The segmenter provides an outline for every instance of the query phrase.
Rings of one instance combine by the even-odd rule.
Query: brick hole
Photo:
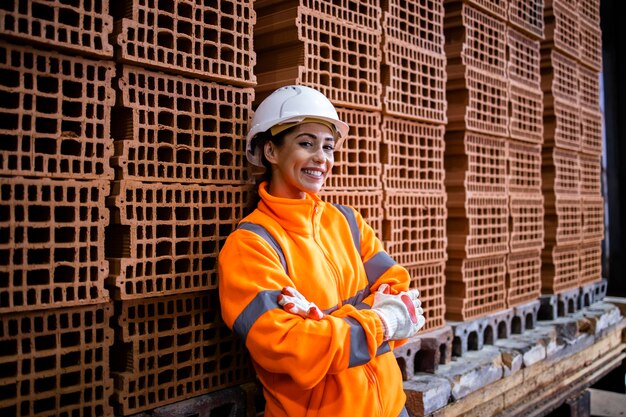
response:
[[[422,349],[417,352],[416,353],[414,361],[414,373],[422,372],[426,372],[431,373],[435,371],[435,350],[426,350]]]
[[[439,346],[440,357],[439,360],[439,364],[445,364],[447,355],[447,345],[444,343]]]
[[[494,341],[494,334],[492,326],[486,326],[483,336],[484,344],[489,345],[493,345]]]
[[[514,334],[521,334],[522,332],[522,323],[521,318],[516,316],[512,319],[511,328],[511,333]]]
[[[468,338],[468,350],[478,350],[478,333],[475,331],[473,331],[469,333]]]
[[[583,307],[589,307],[591,304],[590,298],[590,294],[589,293],[585,293],[583,297]]]

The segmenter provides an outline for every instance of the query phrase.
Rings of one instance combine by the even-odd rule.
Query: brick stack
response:
[[[384,2],[382,21],[383,36],[382,49],[383,64],[382,125],[383,160],[382,185],[384,192],[384,241],[386,249],[393,258],[408,269],[412,277],[412,286],[419,289],[426,316],[425,332],[443,327],[446,306],[444,300],[446,245],[445,229],[447,216],[443,161],[446,114],[445,84],[446,80],[443,29],[443,6],[440,1],[428,0],[413,2],[391,0]]]
[[[109,355],[114,333],[109,324],[113,311],[105,285],[108,268],[104,248],[105,228],[110,218],[104,203],[114,174],[108,160],[112,154],[112,144],[108,122],[115,97],[111,82],[114,76],[113,49],[107,39],[113,27],[106,1],[66,3],[33,0],[29,2],[10,2],[0,7],[0,136],[0,342],[1,386],[0,415],[111,415],[109,399],[114,387],[109,373]]]
[[[600,243],[603,237],[603,202],[600,183],[601,121],[599,98],[599,72],[601,68],[601,38],[599,24],[599,1],[553,0],[546,2],[546,38],[542,45],[542,86],[545,96],[544,118],[545,128],[543,155],[543,185],[546,202],[546,247],[543,253],[542,292],[556,294],[598,281],[601,273],[601,250]]]
[[[512,307],[536,300],[541,294],[541,252],[544,246],[544,218],[545,214],[541,172],[543,133],[543,93],[541,87],[540,60],[540,42],[544,37],[543,0],[508,0],[507,56],[507,76],[509,80],[509,136],[507,142],[507,189],[509,196],[509,254],[507,260],[506,288],[507,292],[507,306]]]
[[[507,19],[505,2],[466,1],[445,1],[445,29],[448,81],[447,87],[448,109],[448,124],[445,137],[446,144],[445,161],[449,216],[447,225],[448,247],[447,283],[445,288],[447,319],[465,321],[504,309],[506,305],[505,278],[509,239],[508,224],[509,211],[506,178],[506,159],[508,130],[508,88],[506,51]]]
[[[111,223],[107,230],[106,254],[111,268],[107,281],[116,302],[115,341],[112,352],[112,372],[115,382],[113,401],[118,415],[128,415],[253,380],[254,373],[241,342],[221,322],[218,297],[216,260],[221,245],[243,216],[249,193],[244,161],[245,131],[253,98],[255,54],[252,50],[252,30],[256,17],[250,0],[233,0],[210,6],[187,2],[151,2],[131,0],[113,10],[115,25],[113,36],[118,64],[118,100],[111,119],[114,153],[112,160],[116,175],[107,204],[111,213]]]
[[[445,160],[449,217],[447,230],[449,259],[446,289],[448,319],[465,321],[507,308],[534,301],[539,297],[541,285],[541,253],[544,243],[544,200],[541,187],[541,144],[543,140],[543,97],[540,74],[540,41],[544,34],[543,1],[501,0],[445,0],[445,24],[448,83],[448,119]]]

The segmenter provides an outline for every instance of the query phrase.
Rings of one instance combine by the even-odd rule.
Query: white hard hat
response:
[[[251,164],[263,167],[261,155],[262,151],[257,149],[258,145],[252,143],[255,136],[260,133],[264,132],[276,125],[297,123],[309,119],[317,119],[331,124],[335,129],[338,136],[335,148],[338,149],[348,133],[349,126],[339,119],[336,109],[324,94],[310,87],[299,85],[290,85],[277,89],[260,103],[251,121],[249,131],[246,138],[246,157]]]

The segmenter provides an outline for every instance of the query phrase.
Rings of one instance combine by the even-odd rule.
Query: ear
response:
[[[272,164],[277,163],[276,147],[275,146],[271,141],[269,141],[265,143],[264,148],[264,153],[266,160]]]

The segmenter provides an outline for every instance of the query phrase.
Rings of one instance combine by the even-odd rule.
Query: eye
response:
[[[305,147],[310,147],[312,146],[312,142],[308,141],[300,141],[299,144],[300,146]]]
[[[328,144],[323,146],[324,150],[329,151],[334,151],[334,144]]]

